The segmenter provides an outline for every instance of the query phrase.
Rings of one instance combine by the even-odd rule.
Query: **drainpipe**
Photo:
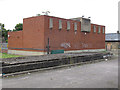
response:
[[[47,54],[49,54],[50,49],[49,42],[49,37],[48,40],[48,45],[46,46],[47,50]]]

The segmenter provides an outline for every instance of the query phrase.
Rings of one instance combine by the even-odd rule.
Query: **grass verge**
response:
[[[15,55],[4,53],[0,53],[0,58],[7,58],[18,57],[22,57],[22,55]]]

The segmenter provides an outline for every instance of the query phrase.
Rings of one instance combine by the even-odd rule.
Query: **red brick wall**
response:
[[[40,16],[36,17],[33,17],[24,19],[23,22],[23,39],[24,37],[23,42],[23,48],[29,48],[40,49],[44,49],[44,16]]]
[[[91,32],[86,34],[85,36],[85,32],[81,32],[81,23],[77,21],[65,19],[53,17],[46,16],[45,21],[45,45],[47,45],[47,39],[49,36],[50,42],[50,46],[51,48],[49,49],[54,50],[58,49],[71,50],[77,50],[92,49],[105,49],[105,34],[102,33],[102,28],[101,27],[101,32],[99,35],[98,32],[98,26],[100,25],[95,25],[97,26],[97,30],[95,34],[93,31],[93,24],[91,24]],[[53,29],[49,29],[49,18],[53,18]],[[59,25],[58,21],[60,20],[58,19],[61,19],[63,23],[62,25],[62,29],[60,30],[58,29]],[[70,21],[71,28],[68,32],[67,29],[67,21]],[[77,31],[75,35],[74,28],[74,22],[77,22]],[[64,44],[65,46],[65,43],[69,45],[68,46],[70,45],[70,47],[63,47]],[[105,26],[100,26],[103,27]]]
[[[23,38],[22,35],[23,31],[17,31],[13,32],[8,32],[9,37],[8,38],[8,48],[22,48],[23,47],[23,43],[22,42]]]
[[[67,50],[76,50],[93,49],[105,49],[105,34],[102,33],[102,28],[101,27],[101,32],[99,35],[98,32],[98,26],[103,27],[105,26],[102,26],[94,24],[91,24],[91,32],[85,35],[85,32],[81,32],[81,23],[79,21],[75,21],[73,20],[60,18],[49,16],[39,16],[35,17],[25,18],[23,21],[23,31],[13,32],[9,32],[10,38],[8,38],[8,47],[17,48],[28,48],[25,50],[35,51],[31,49],[40,49],[37,51],[44,51],[45,48],[46,50],[47,41],[49,37],[50,41],[50,50],[62,49]],[[49,18],[53,18],[53,29],[49,29]],[[59,28],[59,19],[63,20],[62,21],[62,28],[61,30],[57,29]],[[67,21],[70,21],[70,25],[71,27],[69,31],[67,31]],[[75,34],[74,29],[74,22],[77,22],[77,31]],[[93,25],[97,25],[97,30],[95,34],[93,31]]]
[[[8,45],[9,49],[12,48],[18,48],[14,50],[18,50],[17,49],[21,50],[34,51],[37,51],[33,49],[39,49],[40,51],[44,51],[44,16],[37,16],[39,17],[35,17],[25,18],[23,21],[23,31],[11,32],[9,32],[10,38],[8,38]],[[21,48],[22,48],[24,49],[20,49]],[[18,37],[20,38],[17,38]]]

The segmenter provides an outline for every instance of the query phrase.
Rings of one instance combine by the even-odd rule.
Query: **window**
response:
[[[53,19],[51,17],[49,20],[49,28],[52,29],[53,27]]]
[[[98,33],[100,33],[100,25],[98,28]]]
[[[77,23],[75,21],[74,26],[74,31],[77,31]]]
[[[70,30],[70,21],[67,21],[67,30]]]
[[[93,29],[95,33],[96,31],[96,26],[94,24]]]
[[[62,20],[59,20],[59,29],[62,29]]]
[[[104,26],[103,29],[103,35],[105,31],[105,30]]]

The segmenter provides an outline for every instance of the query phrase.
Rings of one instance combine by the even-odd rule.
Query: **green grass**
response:
[[[18,57],[22,57],[22,55],[15,55],[4,53],[0,53],[0,58],[7,58]]]

